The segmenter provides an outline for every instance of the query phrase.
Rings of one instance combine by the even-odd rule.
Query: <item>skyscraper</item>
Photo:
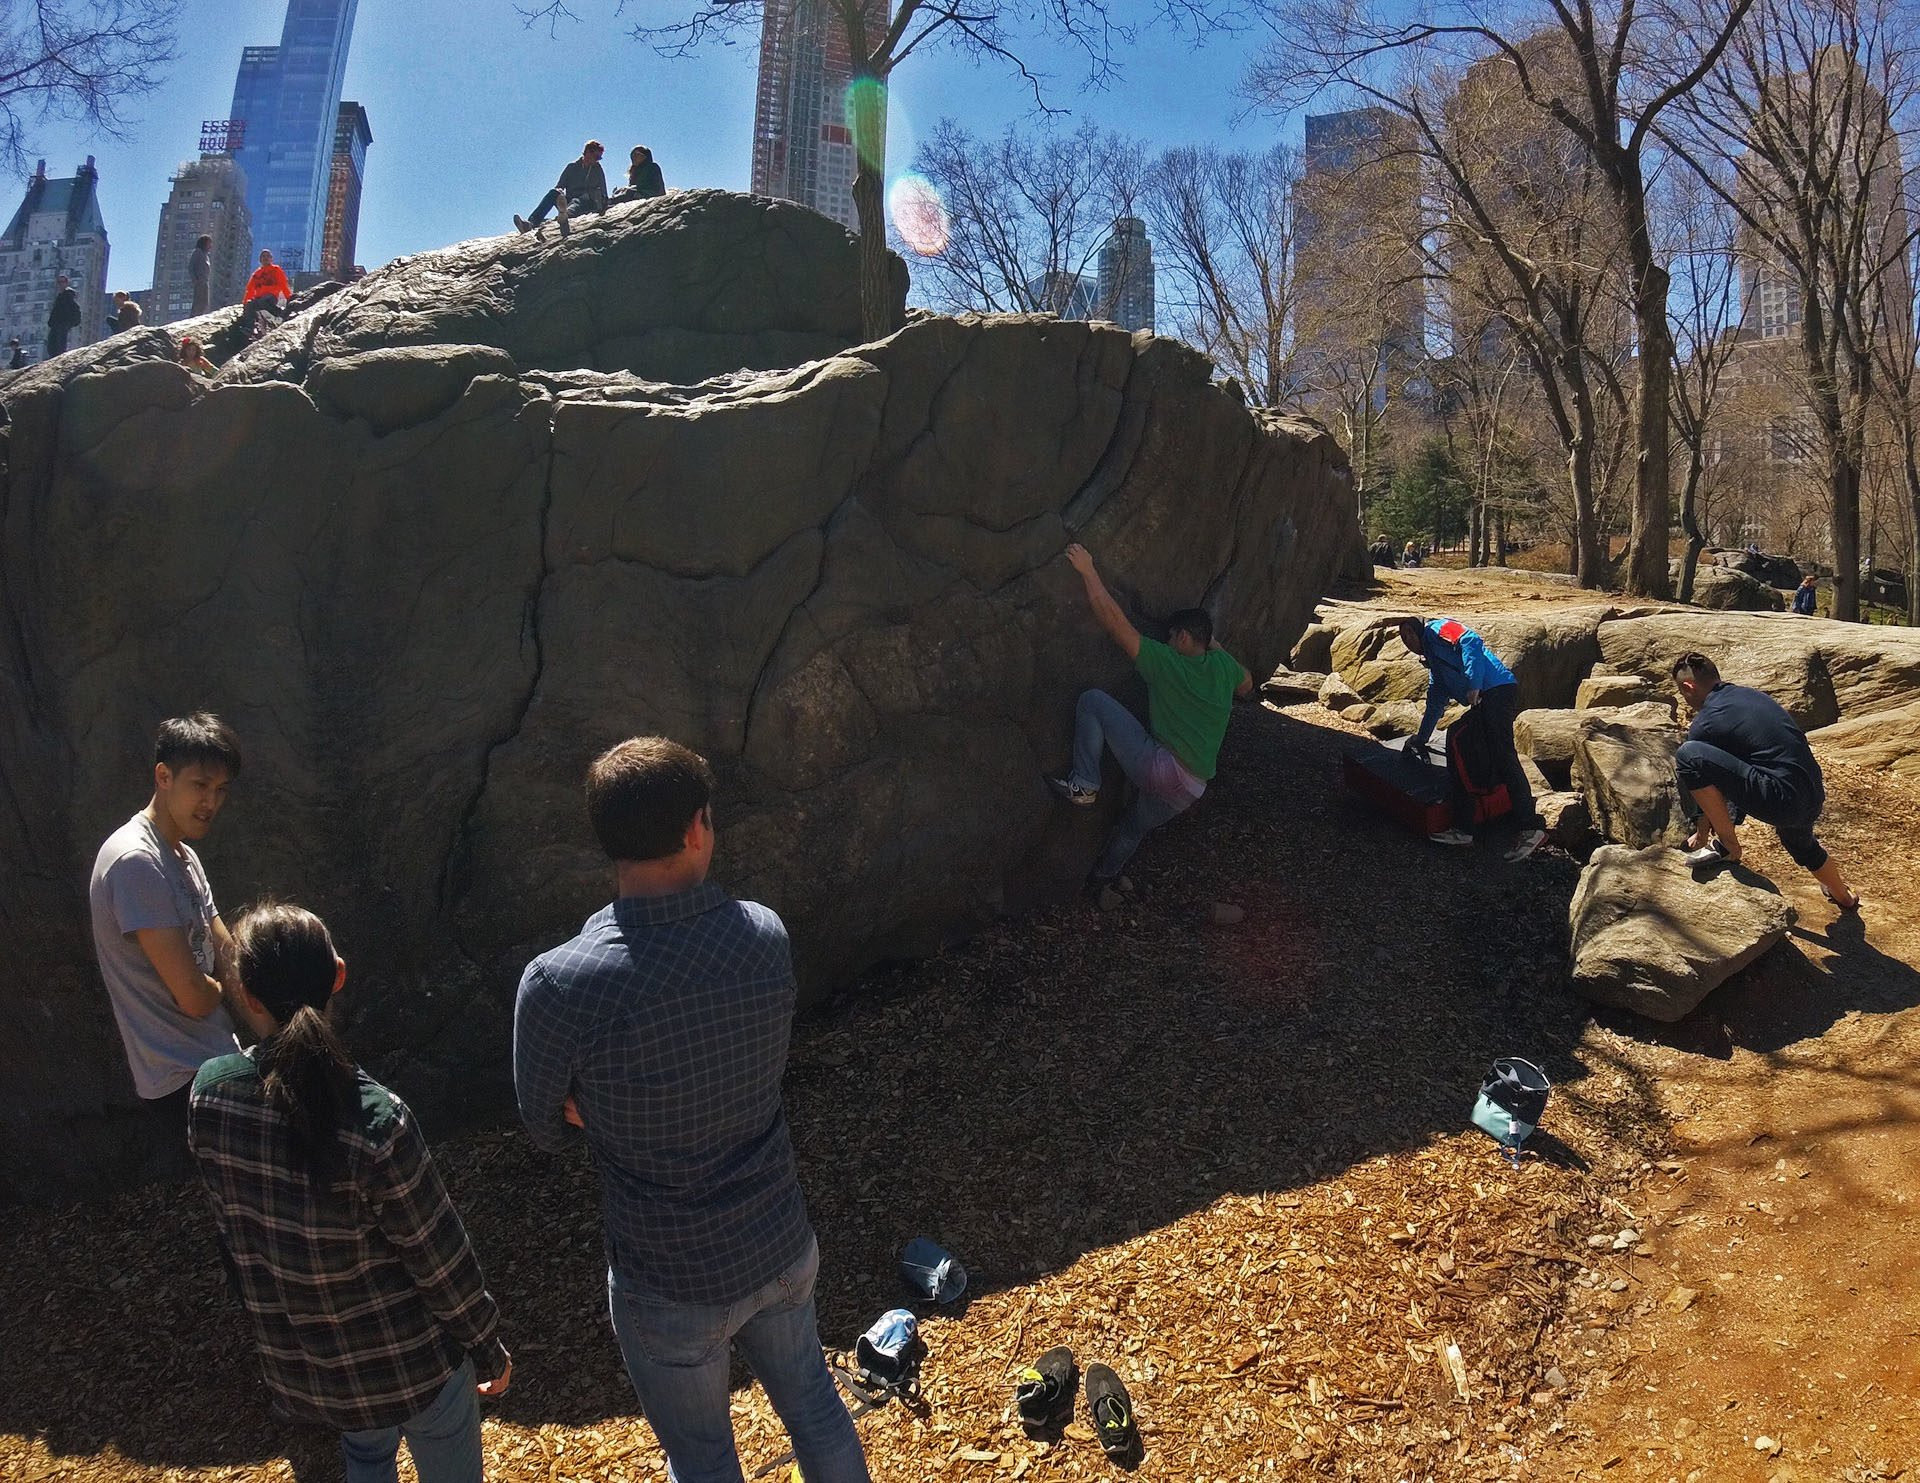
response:
[[[765,0],[751,174],[752,192],[800,202],[857,231],[852,189],[859,162],[847,107],[847,92],[854,72],[843,28],[828,0]],[[889,0],[865,0],[867,25],[876,32],[888,23]],[[880,107],[879,132],[883,142],[886,122],[884,100]]]
[[[288,0],[280,45],[245,47],[236,79],[232,117],[241,134],[232,151],[245,173],[255,247],[269,249],[289,274],[320,271],[324,227],[343,83],[357,0]]]
[[[67,343],[72,349],[99,339],[105,322],[105,287],[109,246],[97,196],[98,175],[92,155],[72,178],[50,179],[41,160],[0,242],[0,346],[15,335],[36,361],[42,355],[57,275],[66,274],[79,299],[83,319]]]
[[[365,109],[356,102],[343,102],[339,108],[332,160],[320,271],[344,281],[352,276],[356,259],[358,222],[366,155],[373,138]]]
[[[153,286],[145,322],[164,325],[192,315],[191,254],[200,235],[213,238],[209,306],[216,307],[239,302],[252,266],[253,247],[244,173],[227,151],[210,151],[178,167],[168,200],[161,207],[155,251]]]
[[[1351,360],[1353,350],[1367,348],[1382,362],[1395,354],[1409,362],[1420,354],[1425,340],[1425,280],[1418,251],[1421,187],[1419,159],[1412,147],[1410,124],[1385,109],[1374,107],[1306,117],[1303,166],[1295,197],[1295,238],[1297,285],[1296,335],[1301,357]],[[1313,365],[1302,367],[1313,380]]]
[[[1107,319],[1130,331],[1153,330],[1155,318],[1155,284],[1152,250],[1144,221],[1135,217],[1122,217],[1115,220],[1112,233],[1099,253],[1097,291],[1093,317]]]

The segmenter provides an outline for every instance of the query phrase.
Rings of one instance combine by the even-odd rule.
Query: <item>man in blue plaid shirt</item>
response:
[[[742,1483],[728,1404],[729,1349],[737,1345],[783,1420],[808,1483],[871,1483],[859,1439],[823,1359],[813,1296],[820,1256],[801,1193],[780,1094],[796,993],[785,926],[771,909],[733,899],[707,880],[714,844],[711,771],[704,758],[665,738],[644,736],[617,745],[593,762],[586,779],[589,820],[616,873],[617,900],[588,919],[580,935],[529,963],[519,987],[514,1024],[514,1069],[519,1109],[536,1146],[558,1153],[581,1128],[602,1177],[612,1323],[632,1382],[668,1458],[673,1483]]]

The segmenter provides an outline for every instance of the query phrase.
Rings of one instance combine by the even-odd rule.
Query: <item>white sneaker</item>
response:
[[[1447,846],[1462,847],[1471,846],[1474,842],[1474,837],[1468,832],[1455,828],[1451,828],[1428,836],[1430,842]]]
[[[1518,862],[1527,859],[1546,841],[1547,835],[1543,829],[1533,828],[1521,833],[1512,848],[1506,852],[1504,858],[1510,862]]]

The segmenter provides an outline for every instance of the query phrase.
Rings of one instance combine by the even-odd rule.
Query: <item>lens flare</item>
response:
[[[934,257],[945,251],[950,239],[950,224],[947,211],[936,187],[922,176],[909,173],[896,178],[888,192],[889,215],[904,244],[919,257]]]
[[[844,96],[845,124],[861,154],[862,163],[871,168],[879,169],[884,158],[887,111],[887,90],[885,84],[877,78],[865,77],[854,80],[848,87]],[[862,128],[862,114],[866,117],[868,127]]]

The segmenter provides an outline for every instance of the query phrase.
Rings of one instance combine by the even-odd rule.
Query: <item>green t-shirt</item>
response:
[[[1186,658],[1164,643],[1142,637],[1135,665],[1148,687],[1150,729],[1155,739],[1170,750],[1195,777],[1207,782],[1215,776],[1218,751],[1228,725],[1234,695],[1244,676],[1240,664],[1223,649],[1211,649],[1198,657]]]

